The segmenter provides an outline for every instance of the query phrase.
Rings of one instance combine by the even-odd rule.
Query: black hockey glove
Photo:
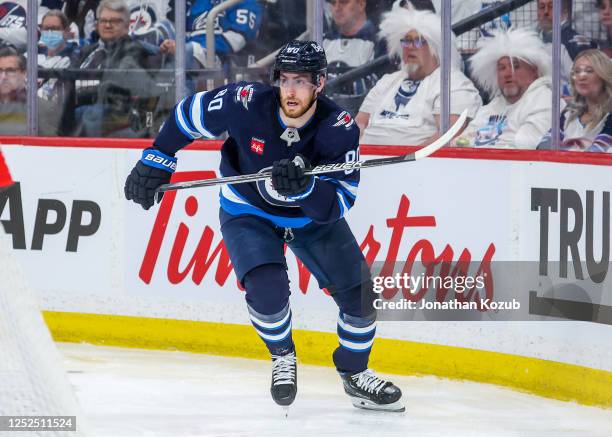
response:
[[[304,174],[305,171],[311,168],[310,164],[307,159],[298,154],[293,160],[285,159],[273,162],[272,173],[272,183],[275,190],[281,195],[291,199],[301,199],[306,197],[311,193],[315,183],[314,176]]]
[[[158,150],[153,148],[148,148],[143,151],[142,157],[136,164],[127,178],[124,189],[126,199],[131,200],[139,204],[146,210],[153,206],[155,199],[155,190],[160,186],[169,182],[172,174],[176,168],[177,159],[173,157],[169,156]],[[161,201],[163,193],[159,193],[158,202]]]

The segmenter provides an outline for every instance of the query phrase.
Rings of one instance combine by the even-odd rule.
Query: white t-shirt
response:
[[[365,98],[360,111],[370,115],[369,122],[360,141],[362,144],[411,145],[420,144],[438,131],[434,115],[440,115],[441,86],[440,79],[440,68],[422,80],[417,82],[409,80],[406,73],[402,70],[383,76]],[[450,112],[454,115],[460,115],[464,109],[468,107],[468,117],[473,118],[481,105],[482,101],[478,92],[471,81],[460,70],[455,69],[451,70],[451,83]]]
[[[476,117],[467,127],[461,137],[470,140],[470,146],[483,147],[527,149],[535,149],[544,135],[551,129],[551,111],[552,94],[550,77],[540,77],[531,84],[520,99],[513,104],[509,104],[500,93],[488,104],[481,108]],[[565,104],[562,100],[560,108],[564,108]]]

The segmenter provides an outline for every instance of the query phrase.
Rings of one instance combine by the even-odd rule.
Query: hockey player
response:
[[[314,41],[292,41],[283,47],[276,58],[272,74],[273,86],[243,82],[192,95],[179,103],[150,148],[146,150],[126,180],[125,197],[148,209],[153,205],[156,188],[169,181],[177,163],[176,152],[197,138],[218,136],[226,131],[229,136],[222,148],[220,171],[223,176],[246,174],[272,168],[272,178],[264,182],[223,186],[220,195],[220,217],[222,234],[238,279],[245,288],[248,312],[253,325],[271,353],[272,363],[271,397],[280,405],[291,405],[297,392],[296,353],[291,331],[290,289],[283,249],[285,242],[315,276],[321,288],[327,288],[340,310],[338,321],[339,347],[333,352],[333,359],[347,392],[356,407],[403,412],[400,389],[390,382],[380,379],[367,366],[376,328],[375,312],[361,307],[361,289],[372,285],[368,275],[362,276],[365,260],[344,216],[355,201],[360,171],[343,171],[320,177],[305,175],[303,170],[311,165],[357,161],[359,130],[351,117],[323,94],[327,64],[323,48]]]

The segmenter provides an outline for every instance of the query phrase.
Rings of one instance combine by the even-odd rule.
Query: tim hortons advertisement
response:
[[[610,270],[610,204],[609,167],[599,166],[475,159],[430,158],[419,162],[362,171],[357,203],[346,216],[367,261],[372,267],[372,294],[364,293],[364,299],[378,310],[382,320],[580,320],[612,325],[612,274]],[[123,199],[123,181],[140,155],[139,150],[4,146],[4,151],[18,184],[0,195],[0,220],[33,284],[50,309],[175,317],[237,321],[233,316],[220,313],[220,308],[243,305],[243,296],[222,239],[218,222],[218,188],[198,188],[165,193],[161,203],[147,211]],[[335,311],[335,305],[301,263],[287,249],[294,308],[300,311]],[[178,169],[172,181],[218,177],[219,152],[183,151],[178,155]]]

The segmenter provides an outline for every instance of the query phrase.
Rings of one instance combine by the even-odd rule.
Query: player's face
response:
[[[122,13],[107,9],[103,9],[98,20],[97,28],[100,36],[100,39],[105,42],[113,42],[128,34],[128,24],[125,20]]]
[[[19,64],[19,59],[15,56],[6,56],[0,58],[0,95],[6,95],[24,88],[25,86],[25,72],[20,69]]]
[[[432,56],[427,42],[416,30],[411,30],[401,39],[402,49],[402,54],[403,68],[408,74],[410,78],[418,80],[422,79],[432,73],[437,66],[437,62],[434,56]]]
[[[585,57],[581,57],[576,60],[572,69],[571,78],[574,87],[577,93],[589,100],[598,100],[600,96],[605,95],[604,86],[604,81],[598,75],[593,68],[591,61]]]
[[[281,107],[287,117],[296,118],[301,116],[310,108],[313,101],[316,97],[317,87],[311,82],[312,76],[306,73],[289,73],[281,72],[277,84],[280,90],[280,101]]]
[[[531,83],[537,79],[538,75],[537,68],[526,62],[515,58],[503,57],[497,62],[497,76],[498,84],[504,96],[509,103],[514,103],[520,99]]]
[[[335,24],[340,28],[349,26],[359,20],[365,10],[365,0],[330,0],[332,16]]]

